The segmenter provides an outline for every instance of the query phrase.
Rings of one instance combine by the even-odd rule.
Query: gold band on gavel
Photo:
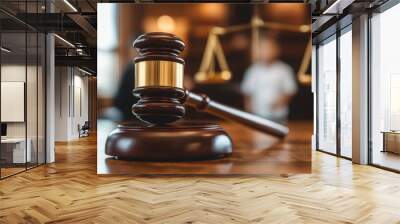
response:
[[[142,61],[135,63],[135,88],[141,87],[156,86],[163,86],[172,87],[183,88],[183,64],[176,62],[170,61],[155,60],[151,61]]]

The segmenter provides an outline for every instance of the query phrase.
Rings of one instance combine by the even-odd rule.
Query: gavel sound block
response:
[[[287,127],[262,118],[212,101],[205,95],[194,94],[183,88],[183,74],[184,60],[178,56],[184,50],[184,44],[179,38],[169,33],[145,33],[135,40],[134,47],[139,51],[139,56],[135,58],[135,87],[132,94],[140,98],[138,102],[132,106],[132,113],[138,118],[143,121],[143,125],[120,125],[109,134],[106,143],[106,154],[117,157],[119,159],[152,161],[183,161],[221,158],[232,153],[232,141],[228,134],[219,125],[205,122],[189,122],[177,121],[185,116],[185,104],[197,109],[244,125],[275,136],[282,138],[288,133]]]

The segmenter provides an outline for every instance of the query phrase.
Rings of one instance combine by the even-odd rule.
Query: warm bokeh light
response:
[[[167,32],[174,32],[175,28],[175,22],[173,18],[167,15],[162,15],[164,16],[160,16],[157,20],[157,25],[160,31]]]
[[[183,40],[183,41],[187,42],[189,29],[190,28],[189,23],[190,22],[187,18],[183,17],[173,17],[166,15],[161,15],[150,16],[143,19],[143,28],[144,32],[166,32],[171,33],[177,36]],[[187,49],[183,53],[183,55],[187,53]],[[186,46],[189,46],[190,43],[187,43]]]
[[[201,16],[203,19],[220,20],[225,17],[226,17],[226,6],[222,4],[214,3],[210,3],[206,4],[200,4],[199,7],[199,12]]]
[[[300,4],[292,3],[280,3],[278,4],[270,4],[266,6],[265,5],[266,18],[268,18],[272,20],[273,21],[279,21],[292,22],[296,24],[307,24],[309,23],[308,18],[309,18],[306,4],[298,3]]]

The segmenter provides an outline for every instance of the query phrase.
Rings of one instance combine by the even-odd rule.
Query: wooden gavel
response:
[[[284,126],[266,119],[213,101],[207,96],[203,94],[199,95],[184,89],[183,85],[184,65],[184,60],[178,56],[183,50],[185,46],[182,40],[174,35],[168,33],[155,32],[144,34],[138,37],[135,41],[133,45],[137,50],[139,54],[134,60],[135,64],[135,87],[132,93],[139,98],[138,102],[132,106],[132,111],[135,116],[141,120],[156,125],[164,125],[181,119],[185,114],[185,105],[191,106],[198,110],[226,119],[237,122],[243,125],[274,136],[282,138],[288,134],[288,128]]]

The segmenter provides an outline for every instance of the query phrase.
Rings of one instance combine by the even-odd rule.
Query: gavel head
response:
[[[156,125],[161,125],[173,122],[181,118],[185,115],[185,109],[182,103],[185,96],[185,92],[183,88],[183,76],[184,60],[178,56],[184,50],[184,43],[176,36],[168,33],[155,32],[143,34],[135,40],[133,45],[137,50],[139,54],[134,60],[135,66],[135,87],[132,93],[139,98],[138,102],[132,106],[132,113],[141,120]]]

